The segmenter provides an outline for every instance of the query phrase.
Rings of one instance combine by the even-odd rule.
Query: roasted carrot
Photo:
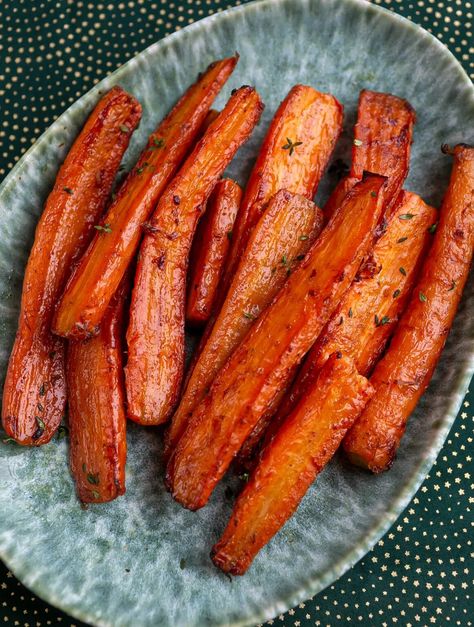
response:
[[[179,406],[173,417],[166,439],[166,450],[168,454],[176,444],[185,428],[192,410],[202,399],[217,373],[250,329],[254,321],[268,305],[284,283],[288,275],[304,256],[321,231],[322,225],[322,213],[313,202],[299,195],[293,195],[283,189],[275,195],[269,203],[252,234],[217,318],[211,322],[212,327],[188,378]]]
[[[240,146],[246,141],[260,117],[264,107],[255,89],[245,86],[234,92],[224,109],[208,129],[165,192],[159,202],[141,246],[137,267],[127,334],[128,350],[128,362],[126,368],[126,381],[128,412],[130,418],[143,424],[159,424],[166,421],[176,402],[181,382],[184,357],[184,319],[186,276],[189,252],[197,221],[217,181]]]
[[[405,429],[408,418],[428,385],[442,351],[456,312],[469,271],[472,258],[474,241],[474,148],[459,144],[453,149],[454,163],[450,183],[441,208],[440,219],[431,249],[422,269],[421,276],[386,354],[376,367],[371,379],[375,389],[375,395],[344,441],[344,449],[352,461],[375,472],[384,471],[391,466]]]
[[[296,510],[306,492],[317,476],[334,454],[348,429],[363,410],[373,391],[368,380],[359,374],[352,360],[343,357],[339,358],[333,355],[329,358],[306,396],[285,421],[273,439],[263,452],[262,457],[244,489],[236,501],[231,518],[222,537],[212,550],[211,556],[214,563],[222,570],[233,575],[243,575],[260,549],[272,538]]]
[[[343,107],[333,96],[319,92],[308,86],[296,85],[291,90],[281,104],[272,121],[249,179],[233,233],[231,249],[223,278],[221,284],[220,291],[225,295],[234,275],[241,256],[246,246],[252,230],[259,219],[264,208],[273,195],[282,189],[305,196],[311,200],[315,195],[317,188],[342,129]]]
[[[65,337],[80,339],[97,333],[108,304],[132,260],[139,245],[142,230],[162,193],[182,162],[189,152],[201,128],[213,101],[233,70],[238,60],[237,56],[212,63],[206,72],[187,91],[151,136],[136,165],[128,175],[103,219],[107,232],[97,233],[67,284],[54,321],[54,332]]]
[[[53,336],[50,329],[56,305],[72,267],[89,242],[102,214],[123,155],[128,145],[131,134],[138,124],[141,116],[141,107],[135,99],[120,88],[116,86],[102,98],[87,120],[60,169],[36,230],[34,242],[25,272],[18,329],[9,363],[3,396],[2,419],[6,432],[19,443],[25,445],[39,445],[48,442],[54,434],[64,414],[66,398],[65,367],[65,347],[63,339]]]
[[[339,351],[353,359],[359,372],[367,377],[379,359],[404,310],[432,239],[430,232],[436,226],[437,212],[414,193],[402,192],[400,200],[387,225],[386,230],[363,263],[353,283],[308,355],[291,389],[279,409],[281,417],[287,416],[305,392],[330,354]]]
[[[79,499],[83,502],[107,502],[125,493],[126,432],[125,395],[122,364],[124,303],[130,283],[126,276],[111,301],[102,322],[99,335],[89,339],[76,342],[69,342],[67,350],[66,369],[70,442],[69,450],[71,471],[74,478]]]
[[[206,503],[213,489],[228,468],[233,458],[281,388],[286,384],[287,376],[311,347],[352,281],[363,257],[368,251],[384,200],[383,187],[385,180],[381,177],[369,176],[346,195],[346,199],[308,253],[304,261],[288,279],[269,307],[264,312],[215,378],[208,394],[197,406],[169,461],[167,468],[167,484],[176,500],[189,509],[197,509]]]
[[[229,249],[233,226],[241,200],[242,190],[237,183],[229,179],[223,179],[217,183],[209,199],[205,213],[197,228],[190,257],[190,270],[186,317],[188,323],[196,325],[203,324],[209,319],[217,287]]]
[[[389,213],[391,207],[396,200],[408,172],[413,130],[416,117],[414,110],[407,101],[391,94],[362,90],[359,98],[357,122],[354,131],[354,141],[352,151],[352,164],[349,176],[342,180],[336,188],[324,208],[325,215],[329,218],[351,187],[362,178],[365,171],[387,177],[386,204],[385,213]]]

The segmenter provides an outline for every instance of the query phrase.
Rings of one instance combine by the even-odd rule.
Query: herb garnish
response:
[[[400,294],[402,292],[398,289],[393,292],[393,298],[396,299]]]
[[[88,473],[87,476],[87,481],[92,485],[99,485],[100,482],[99,477],[99,473],[95,473],[95,474],[92,473]]]
[[[289,150],[289,155],[291,156],[297,146],[302,145],[303,142],[299,141],[297,141],[293,142],[290,138],[287,137],[287,143],[281,147],[283,148],[281,149],[288,150]]]
[[[230,241],[232,240],[233,231],[231,230],[230,230],[226,232],[227,239]]]
[[[454,290],[456,286],[456,282],[453,280],[451,284],[451,287],[447,290],[450,291]]]
[[[428,232],[432,234],[434,234],[436,231],[438,224],[437,222],[433,224],[428,228]]]
[[[356,139],[355,138],[353,142],[354,146],[359,147],[363,145],[363,142],[360,140]]]
[[[397,243],[402,243],[408,239],[408,237],[401,237],[403,238],[399,238],[396,243],[399,244]]]
[[[159,139],[155,137],[154,139],[153,137],[153,143],[150,147],[150,150],[157,150],[155,149],[162,148],[165,144],[165,143],[164,139],[160,138]]]
[[[130,131],[129,127],[124,124],[121,124],[119,127],[121,131],[125,133],[129,133]]]
[[[39,416],[35,416],[35,419],[37,424],[40,429],[44,431],[45,427],[45,423],[44,422]]]
[[[426,302],[427,300],[427,298],[425,294],[424,293],[420,291],[419,294],[419,300],[422,302]]]
[[[91,491],[93,496],[96,500],[100,498],[100,493],[98,491],[94,490]]]
[[[343,320],[344,320],[343,316],[341,316],[338,323],[338,326],[341,326],[343,324]]]
[[[301,241],[305,241],[309,239],[309,235],[303,234],[304,235],[300,235],[299,240]]]
[[[416,216],[416,214],[406,213],[407,214],[403,214],[399,215],[399,219],[404,220],[409,220]]]
[[[60,425],[57,432],[57,436],[58,440],[60,440],[67,436],[68,432],[68,428],[64,425]]]
[[[353,313],[352,308],[349,308],[348,313],[348,317],[351,318],[353,317]]]
[[[254,320],[256,319],[254,315],[252,313],[248,312],[243,312],[243,316],[248,319],[250,320]]]
[[[45,383],[42,383],[39,389],[39,394],[40,396],[44,396],[46,391],[46,387]]]
[[[375,191],[371,191],[370,193],[371,197],[377,198],[375,197],[377,197],[377,193]]]
[[[400,267],[399,270],[401,274],[405,276],[407,275],[406,270],[402,267]]]
[[[179,566],[180,564],[180,569],[182,570],[186,568],[186,560],[183,558],[181,558],[180,562]]]
[[[64,191],[70,195],[73,195],[74,193],[74,192],[71,188],[67,187],[63,187],[63,191]]]
[[[112,231],[112,229],[109,223],[107,223],[103,226],[99,225],[95,225],[94,227],[97,231],[105,233],[111,233]]]
[[[239,479],[241,479],[243,481],[248,482],[249,478],[249,473],[247,472],[243,472],[240,476],[239,474]]]

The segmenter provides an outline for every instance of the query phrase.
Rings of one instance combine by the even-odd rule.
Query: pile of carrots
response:
[[[376,473],[390,468],[409,417],[430,381],[453,321],[470,268],[474,241],[474,148],[464,145],[443,149],[454,157],[451,179],[439,212],[402,187],[408,172],[415,114],[408,102],[396,96],[364,90],[360,95],[350,171],[339,183],[322,211],[312,200],[343,128],[343,107],[334,97],[301,84],[292,88],[274,115],[245,189],[222,175],[240,146],[249,138],[264,109],[258,92],[248,85],[233,91],[221,113],[210,108],[239,60],[237,56],[214,62],[185,93],[149,139],[137,163],[114,194],[112,186],[122,158],[142,114],[139,102],[116,86],[98,102],[61,167],[39,223],[24,279],[19,324],[4,388],[2,418],[6,433],[21,445],[39,446],[51,440],[68,409],[71,468],[82,503],[108,502],[125,492],[126,417],[146,426],[169,423],[165,432],[166,484],[175,500],[191,510],[202,508],[232,463],[249,478],[236,500],[229,524],[210,555],[222,571],[243,575],[258,552],[294,512],[306,491],[341,444],[349,460]],[[185,324],[204,330],[185,376]]]

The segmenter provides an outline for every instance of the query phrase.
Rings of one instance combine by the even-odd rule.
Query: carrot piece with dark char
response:
[[[161,195],[192,147],[203,126],[212,103],[232,72],[238,60],[237,56],[212,63],[205,73],[189,88],[151,136],[137,163],[127,177],[109,208],[103,220],[110,230],[107,238],[96,235],[67,284],[54,321],[54,332],[65,337],[80,339],[97,333],[108,304],[135,255],[148,219]]]
[[[199,223],[196,232],[190,257],[190,271],[188,281],[188,290],[186,320],[190,325],[202,325],[209,319],[218,284],[230,246],[233,226],[240,204],[242,192],[241,188],[234,180],[224,179],[217,183],[208,201],[205,214]]]
[[[78,497],[83,503],[94,503],[110,501],[125,493],[126,432],[125,397],[123,370],[124,303],[129,291],[130,277],[126,275],[109,305],[102,322],[99,334],[86,340],[68,343],[66,363],[66,373],[68,397],[68,421],[70,438],[69,449],[71,471],[75,480]]]
[[[307,395],[289,416],[264,451],[260,460],[235,504],[231,518],[222,537],[213,548],[211,555],[213,562],[222,570],[233,575],[243,575],[260,549],[272,538],[296,510],[301,500],[314,480],[334,454],[348,429],[360,414],[373,391],[368,381],[358,373],[352,360],[332,355],[325,364],[310,388]]]
[[[297,269],[289,278],[271,304],[263,313],[215,378],[208,394],[196,407],[179,442],[167,465],[166,482],[175,499],[189,509],[197,509],[205,505],[211,493],[250,433],[287,380],[288,376],[313,344],[351,283],[362,260],[369,250],[373,235],[384,201],[383,187],[386,180],[382,177],[368,176],[352,190]]]
[[[371,378],[376,393],[362,415],[344,439],[344,449],[351,461],[374,472],[381,472],[390,468],[405,430],[408,419],[428,385],[437,364],[455,316],[469,272],[472,259],[474,242],[474,148],[464,145],[457,145],[452,151],[454,162],[449,185],[442,206],[433,244],[422,268],[420,279],[415,286],[411,299],[386,354],[377,365]]]
[[[135,99],[119,87],[113,87],[99,102],[90,115],[59,170],[53,189],[49,195],[36,230],[34,243],[29,256],[24,279],[18,328],[8,367],[3,395],[2,420],[6,432],[19,443],[25,445],[40,445],[49,441],[56,431],[64,415],[66,399],[65,366],[65,342],[51,333],[51,325],[57,303],[71,270],[91,239],[100,220],[123,155],[128,146],[130,138],[141,117],[141,106]]]
[[[252,88],[245,86],[235,91],[221,113],[210,126],[167,189],[158,204],[140,249],[130,312],[130,321],[127,333],[128,361],[126,368],[126,380],[128,416],[141,424],[160,424],[167,420],[176,403],[180,389],[184,362],[184,323],[187,267],[190,248],[198,219],[216,183],[240,146],[246,141],[260,117],[263,105],[257,92]]]

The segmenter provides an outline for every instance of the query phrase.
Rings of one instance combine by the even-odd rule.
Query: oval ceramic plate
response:
[[[219,486],[207,507],[194,514],[176,505],[162,487],[161,434],[130,425],[126,496],[111,504],[91,506],[86,512],[79,507],[68,470],[66,441],[56,441],[38,450],[26,450],[11,444],[0,447],[0,541],[2,557],[17,576],[38,595],[80,619],[97,625],[138,626],[250,624],[275,615],[327,586],[366,553],[393,522],[415,492],[435,458],[457,413],[473,370],[474,291],[470,282],[435,378],[410,423],[398,459],[389,473],[375,477],[348,466],[340,459],[333,460],[308,493],[294,517],[261,553],[246,576],[231,581],[213,567],[207,554],[228,520],[231,506],[224,485]],[[222,105],[233,87],[249,82],[258,88],[267,106],[262,123],[230,167],[230,174],[244,182],[273,112],[293,84],[302,82],[333,94],[346,106],[346,131],[335,156],[348,158],[358,94],[362,87],[395,93],[410,100],[418,114],[408,188],[422,194],[426,200],[438,205],[449,174],[451,160],[440,153],[441,143],[465,141],[474,121],[474,98],[471,83],[446,48],[419,27],[365,2],[352,0],[265,0],[212,16],[148,48],[74,104],[35,144],[4,181],[0,193],[0,370],[4,372],[15,331],[23,272],[37,219],[60,162],[101,92],[118,83],[134,94],[144,104],[144,118],[125,160],[130,165],[152,129],[186,87],[211,60],[239,51],[242,60],[217,104]],[[328,175],[321,190],[322,199],[333,182]]]

